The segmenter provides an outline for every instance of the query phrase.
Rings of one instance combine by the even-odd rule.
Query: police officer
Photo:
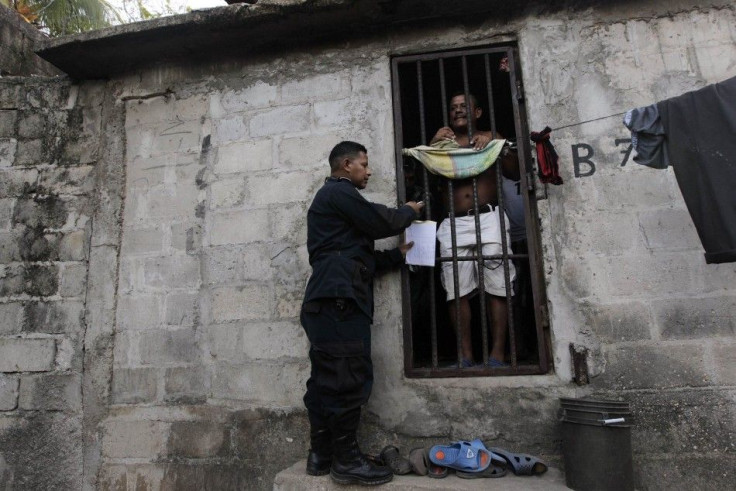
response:
[[[307,462],[307,473],[311,475],[331,474],[332,479],[338,483],[379,484],[390,481],[393,476],[390,468],[374,464],[361,453],[356,438],[361,408],[368,400],[373,382],[370,326],[373,314],[373,278],[376,272],[401,264],[412,242],[388,251],[374,251],[374,240],[398,235],[417,218],[423,204],[412,201],[398,208],[391,208],[367,201],[357,190],[365,188],[371,175],[366,148],[359,143],[344,141],[334,147],[329,157],[331,175],[315,196],[307,215],[309,260],[313,271],[307,286],[301,313],[301,322],[310,342],[311,371],[304,400],[309,415],[311,446]]]

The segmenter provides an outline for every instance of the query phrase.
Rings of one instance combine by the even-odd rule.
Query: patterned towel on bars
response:
[[[481,151],[470,148],[460,148],[453,140],[443,140],[431,146],[420,146],[402,149],[402,154],[413,157],[421,162],[431,173],[451,179],[464,179],[479,175],[491,166],[497,160],[506,141],[505,139],[496,139],[489,142]]]

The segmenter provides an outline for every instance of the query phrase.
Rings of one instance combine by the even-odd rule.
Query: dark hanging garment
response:
[[[664,128],[666,155],[673,167],[678,184],[705,251],[706,263],[719,263],[736,262],[736,77],[658,103],[657,108]]]
[[[666,146],[664,145],[665,135],[664,127],[660,118],[657,103],[649,106],[629,110],[626,114],[623,121],[625,126],[631,131],[631,143],[636,153],[633,159],[636,163],[659,169],[667,168],[670,163],[666,153]]]

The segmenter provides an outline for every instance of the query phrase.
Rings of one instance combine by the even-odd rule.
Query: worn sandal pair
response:
[[[449,472],[448,468],[438,465],[433,464],[429,457],[430,448],[413,448],[409,454],[409,460],[412,472],[422,476],[427,476],[431,478],[446,478]]]
[[[540,475],[546,472],[548,467],[545,463],[536,457],[527,454],[517,453],[519,454],[513,453],[501,448],[492,447],[490,450],[504,459],[514,474],[519,476],[526,475]]]

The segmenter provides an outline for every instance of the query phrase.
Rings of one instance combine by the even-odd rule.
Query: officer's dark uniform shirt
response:
[[[359,308],[371,319],[373,314],[373,278],[376,272],[399,264],[404,260],[398,248],[387,251],[374,251],[374,240],[396,235],[405,229],[416,217],[414,210],[407,205],[395,209],[367,201],[348,179],[330,177],[316,194],[307,214],[308,239],[307,243],[310,263],[313,271],[307,286],[304,299],[305,303],[324,298],[350,298],[355,300]]]

